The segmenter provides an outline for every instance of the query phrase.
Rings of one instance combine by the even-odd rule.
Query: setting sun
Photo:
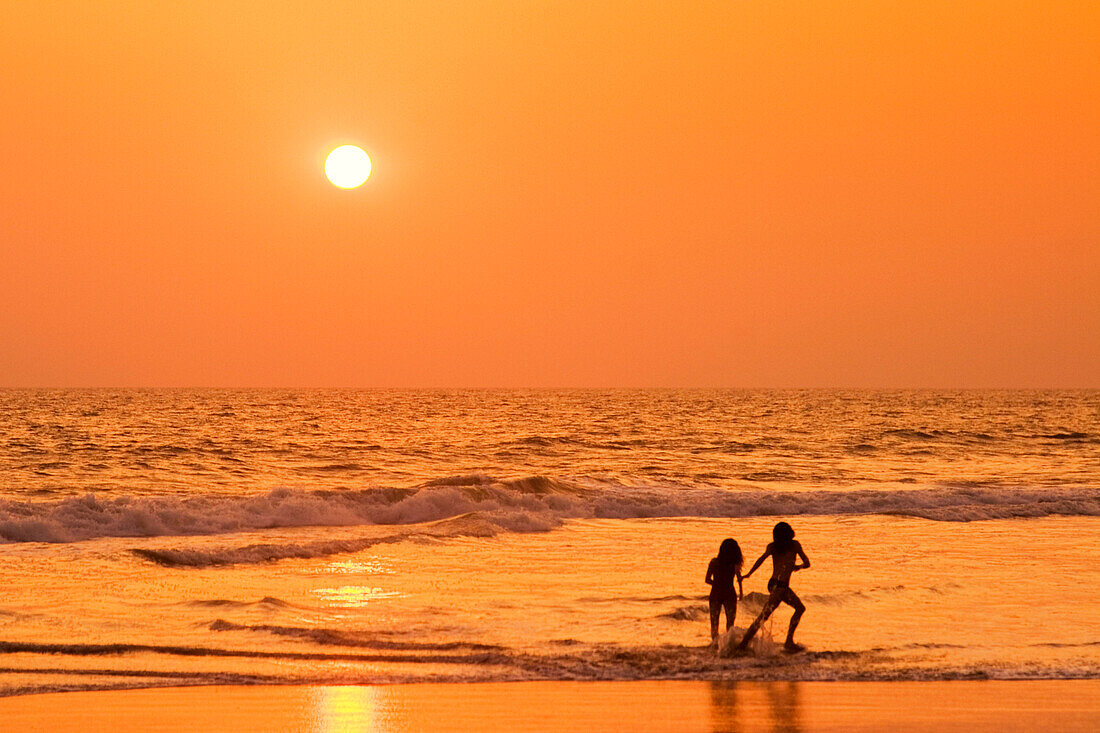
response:
[[[346,189],[356,188],[362,185],[370,175],[371,169],[371,162],[369,156],[359,147],[352,145],[343,145],[330,152],[325,161],[325,173],[330,182],[335,186]]]

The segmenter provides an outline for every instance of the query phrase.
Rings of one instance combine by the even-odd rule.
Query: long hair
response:
[[[731,538],[725,540],[721,543],[717,558],[719,562],[723,565],[732,567],[739,570],[743,564],[743,555],[740,547],[736,540]]]
[[[792,527],[787,522],[781,521],[775,525],[772,532],[774,549],[777,552],[785,552],[790,550],[793,545],[795,533]]]

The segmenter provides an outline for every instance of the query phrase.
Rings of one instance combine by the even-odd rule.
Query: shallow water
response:
[[[1100,518],[1100,393],[628,392],[2,392],[0,544],[0,689],[8,693],[171,684],[556,679],[911,679],[1100,677],[1100,620],[1095,538]],[[778,611],[752,657],[724,658],[710,650],[703,573],[721,538],[737,537],[751,562],[765,545],[777,516],[791,520],[814,565],[792,581],[808,608],[798,636],[810,651],[788,656],[777,650],[790,613]],[[746,626],[756,607],[752,597],[739,608],[738,627]],[[746,583],[746,592],[763,590],[767,566]]]

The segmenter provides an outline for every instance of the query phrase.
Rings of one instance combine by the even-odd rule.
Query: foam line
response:
[[[344,491],[277,490],[260,495],[126,496],[103,497],[92,494],[52,501],[0,500],[0,541],[62,543],[106,537],[195,536],[305,526],[409,525],[468,517],[465,527],[454,527],[455,534],[548,531],[570,518],[732,517],[876,514],[910,516],[939,521],[971,521],[1052,516],[1100,516],[1100,487],[1059,488],[956,486],[903,490],[882,489],[786,491],[717,489],[680,486],[629,486],[607,482],[573,481],[540,476],[500,481],[481,475],[444,477],[410,489],[375,489]],[[287,550],[285,557],[310,557],[318,548]],[[274,556],[275,548],[254,545],[249,551]]]

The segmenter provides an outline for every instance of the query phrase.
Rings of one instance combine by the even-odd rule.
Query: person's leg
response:
[[[718,634],[719,618],[722,608],[722,604],[716,599],[712,597],[709,600],[709,605],[711,629],[711,635],[712,641],[717,639]]]
[[[746,649],[749,643],[760,627],[777,607],[779,600],[773,591],[766,603],[758,616],[746,631],[746,632],[738,646],[738,649],[742,650]]]
[[[798,597],[792,590],[787,589],[783,601],[794,608],[794,613],[791,619],[785,645],[788,650],[793,650],[802,648],[794,642],[794,634],[802,616],[805,611],[805,606]]]
[[[737,609],[737,600],[735,595],[725,602],[726,624],[726,630],[727,632],[733,627]]]

